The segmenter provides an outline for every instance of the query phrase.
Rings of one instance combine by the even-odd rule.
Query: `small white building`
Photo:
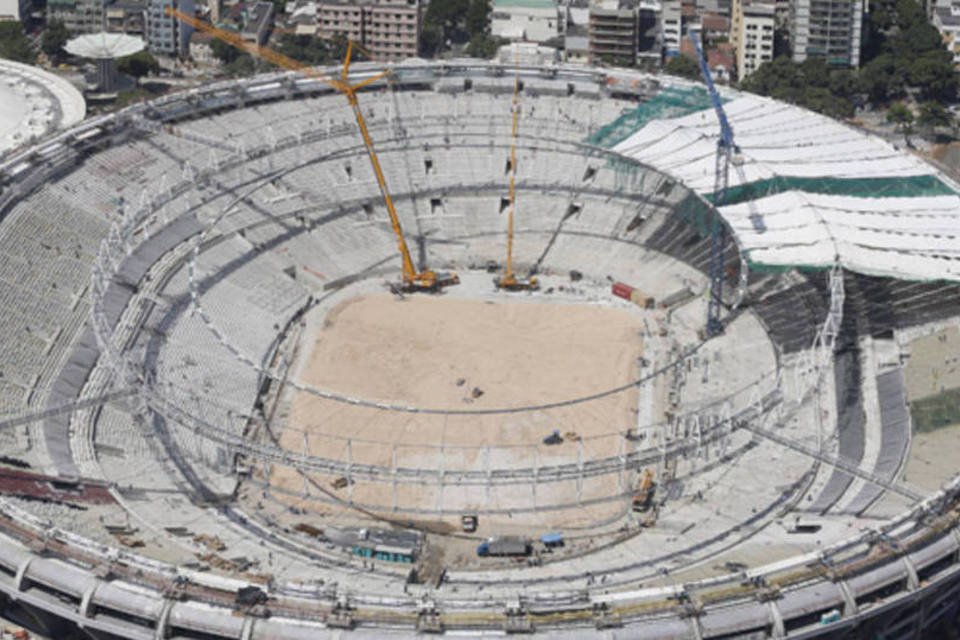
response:
[[[494,0],[491,16],[491,35],[511,41],[525,41],[543,43],[565,33],[565,17],[560,7],[552,0]]]
[[[934,10],[932,21],[933,25],[938,29],[944,41],[945,45],[953,57],[953,62],[956,67],[960,68],[960,4],[952,3],[947,6],[937,6]]]
[[[23,21],[30,13],[32,9],[32,4],[31,0],[0,0],[0,21]]]
[[[730,40],[734,47],[736,59],[737,79],[741,81],[755,71],[765,62],[772,60],[773,52],[775,21],[775,7],[773,3],[764,3],[751,0],[733,0]]]

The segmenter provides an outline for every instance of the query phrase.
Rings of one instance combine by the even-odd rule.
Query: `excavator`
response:
[[[632,499],[632,511],[644,513],[651,509],[656,489],[653,473],[650,468],[644,470],[642,478],[637,487]]]
[[[508,213],[507,234],[507,253],[505,267],[503,275],[494,279],[494,283],[497,288],[509,291],[531,291],[540,289],[537,277],[532,276],[528,278],[519,277],[514,273],[512,264],[513,252],[514,220],[516,196],[515,182],[517,163],[516,144],[520,112],[520,83],[518,70],[515,76],[512,103],[511,102],[512,120],[511,145],[509,164]]]
[[[396,237],[402,261],[402,277],[399,289],[403,292],[440,292],[444,287],[459,284],[459,277],[454,272],[436,272],[428,269],[416,270],[405,237],[365,120],[359,105],[357,91],[374,83],[386,76],[388,72],[376,74],[354,84],[350,84],[349,71],[354,43],[349,41],[340,78],[329,76],[267,47],[261,47],[244,40],[240,34],[220,29],[191,15],[186,14],[167,6],[166,14],[232,46],[284,69],[298,72],[307,77],[323,81],[345,95],[358,125],[365,147]]]

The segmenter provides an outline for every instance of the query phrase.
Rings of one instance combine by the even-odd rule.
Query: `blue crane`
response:
[[[690,28],[688,36],[695,48],[703,78],[707,88],[720,125],[720,134],[717,144],[713,205],[718,209],[726,203],[729,184],[729,171],[735,155],[740,152],[734,141],[734,136],[713,80],[696,31]],[[713,337],[723,332],[723,324],[721,319],[724,264],[723,252],[726,241],[726,228],[718,214],[712,221],[709,270],[710,286],[706,330],[707,337]]]

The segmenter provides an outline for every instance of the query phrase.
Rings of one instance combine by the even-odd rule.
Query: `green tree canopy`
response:
[[[894,103],[887,111],[886,117],[887,121],[895,124],[899,128],[907,130],[914,120],[914,116],[909,107],[902,103]]]
[[[29,41],[24,33],[22,23],[15,21],[8,21],[4,22],[0,22],[0,58],[4,58],[28,64],[34,64],[36,60],[36,55]]]
[[[65,57],[65,52],[63,48],[70,36],[70,34],[65,25],[61,20],[53,19],[48,22],[46,27],[43,32],[41,39],[41,48],[51,61],[59,61]]]
[[[943,105],[933,101],[928,101],[920,105],[917,121],[920,126],[927,128],[931,130],[937,127],[948,127],[954,124],[952,116]]]
[[[160,66],[156,58],[146,50],[118,59],[116,67],[119,72],[138,78],[160,71]]]
[[[679,55],[670,58],[664,68],[666,73],[696,80],[700,80],[701,74],[699,65],[695,60],[683,55]]]

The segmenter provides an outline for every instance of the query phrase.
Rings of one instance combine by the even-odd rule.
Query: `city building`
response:
[[[943,39],[945,46],[952,53],[954,65],[960,69],[960,4],[951,3],[949,6],[939,6],[935,8],[932,21],[933,25],[938,29]]]
[[[28,17],[32,8],[32,0],[0,0],[0,21],[23,21],[25,17]]]
[[[72,34],[86,34],[102,32],[106,27],[106,19],[105,0],[47,0],[47,20],[61,20]]]
[[[542,43],[564,34],[565,21],[564,14],[553,0],[494,0],[491,15],[491,34],[495,37],[513,41],[525,41]]]
[[[793,0],[790,7],[790,37],[793,61],[802,62],[811,57],[822,57],[829,65],[855,67],[859,67],[864,4],[864,0]]]
[[[567,35],[565,39],[564,48],[564,55],[565,61],[569,63],[586,64],[589,62],[589,38],[584,36],[573,36]]]
[[[659,62],[661,51],[660,17],[661,5],[653,0],[643,0],[639,2],[631,2],[627,0],[605,0],[592,6],[590,12],[588,29],[589,49],[589,60],[593,63],[604,61],[612,63],[633,65],[639,61],[652,56]]]
[[[248,5],[244,8],[244,19],[241,34],[244,40],[261,46],[265,45],[269,36],[273,25],[274,5],[269,2],[259,2]]]
[[[130,35],[145,36],[145,17],[146,6],[145,2],[136,0],[120,0],[106,7],[106,31],[113,33],[124,33]]]
[[[341,35],[361,44],[370,52],[376,61],[396,61],[417,56],[422,10],[417,0],[375,0],[371,2],[322,2],[317,5],[316,16],[316,34],[322,38],[331,38],[336,35]],[[303,33],[302,25],[298,25],[296,33]]]
[[[193,28],[166,14],[166,9],[170,7],[187,14],[193,14],[195,9],[194,0],[150,0],[146,11],[145,32],[148,47],[153,53],[184,58],[189,57],[189,50],[190,40]]]
[[[733,0],[730,39],[734,48],[738,81],[742,81],[765,62],[772,60],[775,23],[775,8],[773,4],[760,2],[755,0]]]
[[[661,21],[661,40],[665,57],[673,57],[680,54],[681,46],[683,15],[683,10],[681,0],[663,0],[662,4]]]

